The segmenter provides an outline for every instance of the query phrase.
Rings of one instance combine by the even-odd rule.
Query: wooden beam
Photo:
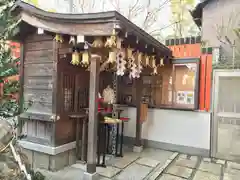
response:
[[[136,133],[135,142],[135,146],[138,146],[139,147],[143,145],[142,140],[142,124],[140,118],[140,116],[141,112],[140,112],[142,97],[142,91],[143,87],[142,80],[142,75],[140,78],[136,79],[136,114],[137,112],[136,117]]]
[[[83,23],[69,23],[62,23],[58,21],[54,21],[51,19],[47,20],[39,17],[35,17],[35,16],[31,14],[31,15],[25,12],[21,12],[21,19],[25,22],[26,22],[32,26],[36,27],[40,27],[46,31],[62,34],[75,35],[79,35],[79,34],[87,36],[108,36],[112,34],[113,22],[106,22],[108,21],[103,22],[87,23],[88,24],[81,22]]]
[[[89,99],[89,113],[88,132],[88,144],[87,163],[87,173],[88,173],[92,174],[96,172],[96,159],[97,141],[97,134],[98,122],[97,115],[98,111],[97,106],[97,102],[99,87],[99,75],[100,63],[101,57],[96,55],[93,55],[91,59],[90,70],[90,80]]]
[[[24,91],[23,93],[24,89],[24,59],[25,53],[24,46],[24,42],[21,42],[20,47],[20,81],[19,79],[20,83],[19,98],[19,114],[23,113],[24,109],[24,96],[23,98]],[[19,123],[18,136],[22,134],[22,132],[24,124],[23,119],[19,118]]]

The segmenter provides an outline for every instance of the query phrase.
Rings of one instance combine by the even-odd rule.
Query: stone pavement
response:
[[[107,157],[107,168],[98,167],[97,171],[100,176],[100,180],[187,180],[240,180],[240,164],[235,163],[222,160],[212,159],[193,156],[175,153],[173,152],[156,149],[152,149],[144,149],[143,153],[134,153],[129,151],[125,152],[123,158],[115,158]],[[42,173],[46,175],[47,180],[83,180],[83,174],[86,168],[84,164],[77,163],[58,172],[50,172],[41,170]]]
[[[168,167],[164,169],[160,176],[158,176],[157,180],[187,180],[185,179],[192,180],[239,180],[240,178],[240,164],[235,163],[223,160],[206,158],[199,157],[186,155],[181,154],[176,158],[172,161]]]

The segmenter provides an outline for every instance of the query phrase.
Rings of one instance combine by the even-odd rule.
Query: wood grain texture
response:
[[[24,102],[28,104],[30,102],[33,104],[28,108],[27,113],[46,114],[52,114],[52,102],[53,100],[52,95],[53,85],[53,81],[52,77],[54,69],[53,58],[53,43],[52,36],[44,34],[43,35],[31,34],[25,38],[27,39],[24,44],[25,49],[24,50],[24,73],[23,75],[24,79],[24,83],[22,86],[24,92],[23,94]],[[33,118],[39,119],[41,117],[34,117],[30,115]],[[46,117],[44,117],[45,121]],[[51,118],[47,118],[49,120]]]
[[[23,20],[24,21],[31,25],[35,27],[40,27],[50,32],[53,32],[62,34],[77,35],[82,34],[80,35],[101,36],[107,36],[112,34],[113,22],[97,23],[89,23],[87,24],[81,23],[75,24],[77,23],[66,23],[63,25],[62,23],[49,21],[50,20],[45,20],[35,17],[32,16],[24,12],[23,12],[21,17]]]

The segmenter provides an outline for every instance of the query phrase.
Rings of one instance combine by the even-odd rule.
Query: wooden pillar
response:
[[[94,55],[93,55],[91,59],[90,70],[90,80],[89,99],[89,113],[88,132],[88,144],[87,163],[87,173],[92,174],[96,173],[96,159],[97,141],[97,134],[98,122],[97,115],[98,111],[97,106],[97,100],[99,88],[99,76],[100,60],[100,56]]]
[[[23,113],[24,109],[24,100],[23,96],[24,92],[23,93],[24,89],[24,59],[25,53],[24,44],[25,43],[21,42],[20,49],[20,70],[19,75],[20,77],[19,82],[20,80],[19,96],[18,102],[19,104],[19,112],[18,112],[19,114]],[[22,134],[24,122],[19,118],[18,117],[19,121],[19,125],[17,134],[18,136]]]
[[[143,90],[142,81],[142,77],[138,78],[140,79],[136,79],[136,132],[135,143],[135,147],[141,147],[143,146],[142,137],[142,122],[140,120],[140,116],[141,112],[140,111],[142,99],[142,88]],[[140,150],[135,150],[138,151]]]

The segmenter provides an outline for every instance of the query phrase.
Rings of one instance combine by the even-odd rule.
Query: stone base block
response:
[[[23,152],[28,158],[29,163],[33,169],[39,169],[37,168],[44,169],[51,171],[57,171],[63,169],[63,168],[71,165],[76,163],[76,158],[75,149],[68,150],[55,155],[50,155],[45,153],[39,152],[33,150],[23,149]]]
[[[84,173],[83,180],[99,180],[99,175],[96,173],[92,174],[85,172]]]
[[[133,148],[133,152],[140,153],[143,151],[143,146],[134,146]]]

